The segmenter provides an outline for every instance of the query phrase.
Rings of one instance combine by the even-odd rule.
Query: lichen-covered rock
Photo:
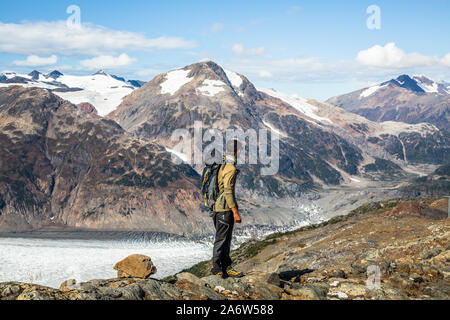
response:
[[[156,268],[153,264],[150,257],[144,255],[138,254],[133,254],[118,262],[113,268],[118,271],[118,278],[125,278],[132,277],[143,278],[147,278],[151,275],[157,272]]]

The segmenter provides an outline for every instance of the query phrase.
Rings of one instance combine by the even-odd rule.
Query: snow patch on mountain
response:
[[[183,86],[193,80],[193,77],[187,77],[191,70],[187,70],[179,69],[180,70],[175,70],[171,71],[166,74],[166,81],[160,84],[161,88],[161,93],[164,94],[168,94],[173,95]]]
[[[232,71],[224,69],[226,75],[233,87],[239,89],[243,82],[242,78],[236,73]]]
[[[80,91],[54,92],[58,96],[71,102],[77,104],[84,102],[90,102],[97,110],[99,115],[103,116],[113,111],[117,106],[121,104],[124,97],[134,91],[133,87],[128,86],[124,83],[106,74],[96,74],[91,76],[76,76],[64,75],[59,77],[57,81],[66,85],[70,88],[80,88]]]
[[[97,109],[99,116],[104,116],[112,111],[122,103],[122,99],[133,91],[136,87],[131,85],[124,78],[123,81],[103,72],[98,72],[93,75],[84,76],[64,75],[58,71],[54,71],[46,75],[35,71],[29,74],[22,74],[11,71],[2,72],[8,80],[17,78],[17,82],[12,83],[0,83],[0,87],[6,87],[14,85],[18,85],[26,88],[35,87],[51,90],[56,95],[74,104],[78,104],[86,102],[91,104]]]
[[[169,148],[165,147],[165,150],[170,153],[174,156],[180,159],[184,162],[188,162],[188,156],[185,154]]]
[[[219,80],[213,80],[208,79],[204,80],[201,87],[197,88],[197,93],[212,97],[221,92],[225,90],[225,88],[224,88],[226,85],[223,81]]]
[[[332,123],[332,121],[326,118],[321,117],[316,114],[318,108],[306,102],[306,100],[296,95],[289,95],[278,92],[272,89],[267,89],[261,88],[257,90],[266,94],[279,99],[290,105],[300,112],[311,118],[320,122],[326,121],[327,122]]]
[[[426,92],[431,93],[437,93],[438,91],[438,84],[434,82],[432,85],[428,85],[420,83],[417,84]]]
[[[281,132],[281,131],[274,127],[269,123],[268,123],[263,120],[263,124],[269,128],[272,132],[274,132],[280,136],[287,137],[287,135]]]
[[[423,75],[419,75],[421,76],[414,76],[412,77],[419,87],[423,89],[425,92],[430,93],[438,93],[439,91],[439,84],[436,82],[427,78]]]
[[[362,91],[360,95],[360,99],[363,98],[369,97],[370,96],[376,92],[381,88],[384,86],[382,85],[378,85],[367,88],[366,90]]]
[[[44,83],[35,81],[31,81],[27,83],[0,83],[0,87],[7,87],[15,85],[25,87],[23,88],[28,88],[35,87],[39,88],[52,90],[58,88],[57,86]]]

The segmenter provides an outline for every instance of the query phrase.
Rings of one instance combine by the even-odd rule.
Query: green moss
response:
[[[200,278],[206,276],[207,276],[210,271],[211,267],[211,260],[206,260],[208,261],[203,261],[198,263],[191,267],[182,271],[183,272],[188,272],[193,274]]]

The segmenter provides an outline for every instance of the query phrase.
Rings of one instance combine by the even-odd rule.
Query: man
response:
[[[213,250],[213,267],[210,273],[224,277],[242,277],[243,273],[232,268],[232,262],[230,256],[230,251],[232,234],[234,223],[241,223],[241,218],[239,214],[238,207],[235,196],[235,188],[237,175],[239,172],[235,167],[238,155],[238,140],[233,140],[228,143],[224,160],[224,164],[219,168],[217,179],[218,183],[219,195],[213,207],[213,219],[216,231],[215,240]]]

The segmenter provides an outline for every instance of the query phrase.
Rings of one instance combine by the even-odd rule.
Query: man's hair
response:
[[[240,149],[241,145],[239,141],[236,139],[234,139],[227,142],[226,151],[227,154],[233,154],[233,155],[237,153]]]

